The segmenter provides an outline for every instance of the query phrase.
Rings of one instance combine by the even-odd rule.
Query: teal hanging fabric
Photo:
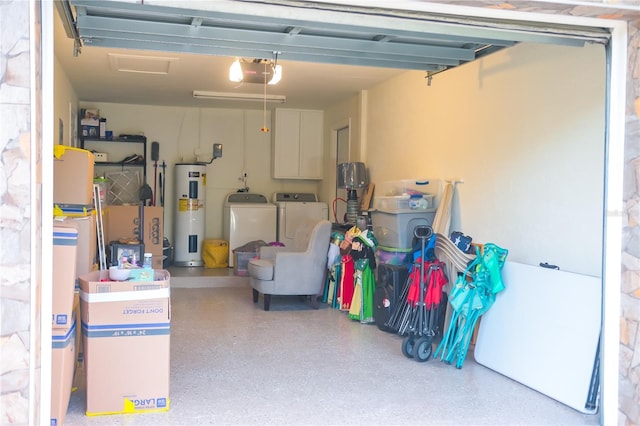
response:
[[[338,263],[334,264],[328,274],[328,287],[326,290],[327,294],[327,298],[326,303],[330,305],[333,308],[339,308],[340,306],[338,298],[339,298],[339,288],[340,278],[342,273],[341,262],[341,256],[336,259]]]

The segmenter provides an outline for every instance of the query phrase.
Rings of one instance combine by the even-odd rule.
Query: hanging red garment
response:
[[[354,277],[355,267],[353,258],[349,255],[346,255],[341,258],[342,266],[340,285],[340,309],[349,311],[354,292]]]

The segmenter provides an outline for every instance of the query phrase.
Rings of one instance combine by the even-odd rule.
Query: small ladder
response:
[[[93,184],[94,207],[96,211],[96,231],[98,247],[99,263],[99,270],[107,270],[106,259],[106,255],[104,237],[103,217],[102,212],[102,208],[100,196],[100,189],[98,184]]]

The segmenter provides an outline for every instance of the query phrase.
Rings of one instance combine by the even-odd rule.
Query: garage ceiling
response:
[[[76,28],[83,45],[137,49],[254,58],[272,58],[277,51],[284,60],[434,71],[439,71],[460,65],[502,48],[514,45],[515,41],[483,36],[445,35],[437,33],[439,25],[423,25],[424,30],[389,28],[384,30],[370,26],[303,20],[281,17],[191,9],[112,1],[70,0],[76,11]]]
[[[80,57],[87,49],[95,48],[145,51],[208,56],[274,59],[299,63],[322,64],[402,70],[422,70],[428,77],[522,42],[534,42],[573,45],[583,45],[585,38],[578,28],[529,28],[527,32],[521,29],[527,24],[519,23],[516,30],[512,22],[475,22],[471,25],[466,18],[374,8],[361,8],[314,2],[270,1],[212,1],[132,0],[118,1],[62,0],[56,2],[67,36],[74,41],[73,54]]]

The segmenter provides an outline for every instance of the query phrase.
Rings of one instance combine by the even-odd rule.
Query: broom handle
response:
[[[154,186],[152,195],[151,204],[152,206],[156,206],[156,199],[157,179],[157,161],[154,161]]]

